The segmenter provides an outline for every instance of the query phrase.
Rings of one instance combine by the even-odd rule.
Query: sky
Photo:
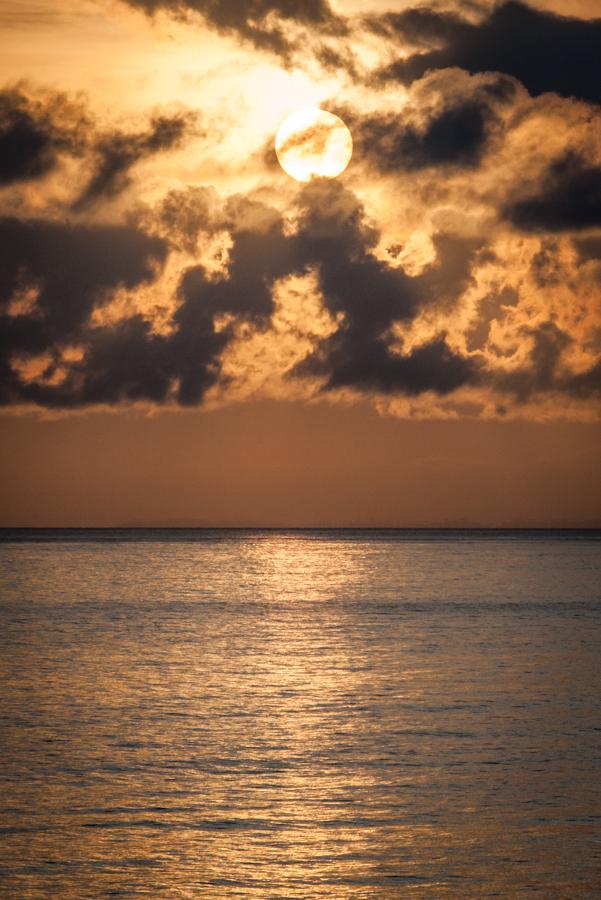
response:
[[[598,0],[444,0],[418,3],[407,0],[259,0],[216,3],[196,0],[0,0],[0,488],[0,526],[215,525],[289,526],[600,526],[601,522],[601,26]],[[353,134],[353,159],[340,177],[297,182],[281,169],[274,150],[275,133],[290,113],[316,106],[340,116]]]

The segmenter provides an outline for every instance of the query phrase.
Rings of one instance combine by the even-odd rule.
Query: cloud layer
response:
[[[101,117],[82,99],[19,82],[0,91],[0,402],[5,406],[61,409],[140,403],[175,407],[225,402],[251,396],[323,397],[345,402],[368,396],[381,410],[397,415],[456,416],[597,417],[601,390],[601,114],[598,108],[601,22],[562,18],[515,2],[498,4],[478,18],[423,7],[344,20],[324,3],[219,4],[129,0],[146,13],[198,14],[206,25],[289,59],[300,28],[338,53],[343,41],[376,41],[377,63],[341,66],[341,91],[329,105],[352,127],[355,160],[341,180],[293,185],[263,152],[274,136],[257,132],[253,145],[225,152],[197,109],[151,109],[133,122]],[[245,185],[229,192],[187,175],[200,148],[216,169],[244,172]],[[140,194],[139,171],[157,165],[152,194]],[[183,155],[184,176],[172,177],[177,154]]]
[[[495,5],[490,14],[476,24],[458,15],[422,7],[383,16],[372,21],[372,27],[377,31],[395,35],[414,46],[416,51],[406,59],[398,60],[382,70],[379,76],[409,83],[420,78],[429,70],[459,67],[471,73],[491,71],[503,72],[518,79],[534,97],[550,91],[596,103],[601,102],[601,20],[585,21],[534,9],[516,0]]]
[[[63,152],[77,153],[80,149],[85,127],[85,120],[81,109],[67,99],[64,95],[53,93],[31,96],[21,86],[0,89],[0,187],[39,178],[52,170],[57,163],[57,156]]]
[[[346,30],[342,19],[334,13],[326,0],[305,0],[301,4],[290,0],[252,0],[248,3],[241,0],[229,0],[225,3],[217,3],[212,0],[125,0],[133,7],[151,16],[160,11],[165,12],[177,18],[183,18],[198,15],[208,24],[222,33],[231,34],[251,43],[259,49],[272,51],[286,58],[294,48],[294,42],[289,33],[291,26],[320,30],[324,33],[342,33]]]

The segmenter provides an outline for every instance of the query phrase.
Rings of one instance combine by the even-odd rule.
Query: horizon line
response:
[[[106,525],[0,525],[0,532],[15,531],[97,531],[123,530],[132,531],[138,530],[191,531],[310,531],[434,531],[558,531],[597,531],[601,530],[601,524],[516,524],[488,525],[468,524],[396,525],[385,524],[323,525],[314,524],[308,525],[209,524],[121,524]]]

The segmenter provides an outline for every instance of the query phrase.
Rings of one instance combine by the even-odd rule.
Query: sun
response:
[[[351,133],[343,121],[337,116],[324,110],[313,108],[298,111],[288,117],[279,128],[275,142],[276,153],[280,164],[286,173],[298,181],[307,182],[314,176],[332,178],[339,176],[347,167],[352,155],[353,145]]]

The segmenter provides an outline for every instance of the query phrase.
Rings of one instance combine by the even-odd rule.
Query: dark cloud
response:
[[[232,198],[223,208],[221,226],[229,228],[232,240],[228,278],[220,280],[211,279],[200,265],[191,268],[183,275],[179,289],[179,302],[169,334],[156,334],[140,314],[101,327],[92,323],[92,313],[107,302],[115,288],[123,286],[131,290],[152,279],[167,253],[167,242],[132,228],[67,226],[36,221],[0,220],[0,382],[0,401],[4,404],[29,402],[57,408],[141,400],[161,403],[171,396],[184,405],[200,403],[207,389],[219,379],[220,354],[234,333],[231,325],[216,322],[228,313],[236,321],[250,321],[265,326],[273,309],[271,289],[274,280],[294,268],[289,238],[284,235],[282,220],[277,214],[246,198]],[[19,362],[42,357],[45,353],[51,360],[38,378],[30,379],[19,375]],[[83,346],[84,356],[67,367],[60,380],[52,377],[61,370],[64,347]],[[34,307],[14,312],[14,299],[27,287],[36,294]],[[258,230],[249,223],[268,221],[268,226]],[[176,197],[172,195],[169,207],[173,215]]]
[[[480,304],[478,319],[466,334],[468,346],[472,351],[483,348],[488,339],[492,322],[496,319],[502,317],[505,307],[516,306],[519,300],[519,296],[515,289],[510,287],[505,287],[497,293],[492,292],[484,297]]]
[[[575,243],[581,262],[587,262],[593,260],[601,262],[601,237],[597,236],[593,236],[595,237],[576,239]]]
[[[601,397],[601,362],[598,362],[585,371],[571,376],[565,380],[564,387],[570,395],[580,399],[586,399],[592,396]]]
[[[601,363],[597,363],[585,370],[576,374],[564,369],[562,359],[564,352],[572,343],[572,338],[552,321],[547,321],[534,328],[524,328],[521,335],[532,342],[527,364],[510,372],[490,371],[484,375],[485,382],[497,391],[512,395],[515,401],[522,404],[541,394],[555,393],[579,399],[586,399],[601,393]]]
[[[488,135],[488,124],[493,116],[488,106],[478,102],[468,102],[443,110],[435,115],[420,129],[404,123],[401,117],[393,116],[370,116],[362,120],[353,130],[356,151],[361,157],[371,159],[381,171],[412,170],[445,165],[466,168],[476,166],[480,161]]]
[[[138,162],[179,145],[195,119],[189,114],[179,113],[172,116],[160,116],[153,118],[147,131],[136,133],[117,132],[100,138],[95,147],[96,162],[94,171],[87,185],[75,204],[75,208],[82,208],[100,198],[111,198],[125,189],[130,182],[129,172]]]
[[[190,186],[183,190],[171,190],[165,197],[158,212],[158,223],[173,244],[193,254],[198,238],[201,232],[211,234],[223,227],[223,216],[218,195],[214,188],[203,186]],[[153,224],[151,215],[149,224]]]
[[[185,18],[194,13],[200,14],[210,26],[225,34],[234,34],[262,49],[275,52],[284,57],[288,56],[293,48],[289,35],[289,26],[293,24],[307,26],[324,35],[345,32],[343,20],[333,12],[326,0],[251,0],[229,0],[225,3],[212,0],[124,0],[131,6],[151,15],[164,11],[178,18]]]
[[[105,302],[109,293],[121,284],[130,289],[153,277],[156,265],[165,258],[166,243],[132,228],[112,226],[78,227],[39,221],[21,221],[14,219],[0,219],[0,331],[2,335],[0,348],[1,398],[4,404],[30,399],[33,389],[19,383],[10,364],[15,357],[30,357],[49,352],[55,354],[58,348],[71,344],[87,343],[90,336],[89,319],[94,309]],[[78,375],[79,386],[54,393],[61,397],[58,405],[69,405],[87,398],[85,379],[80,371]],[[19,292],[28,288],[35,293],[34,309],[14,314],[9,305]],[[53,392],[48,388],[43,402],[52,402]]]
[[[301,258],[316,267],[326,306],[333,315],[343,319],[336,332],[320,344],[313,353],[298,366],[296,374],[325,377],[324,390],[347,387],[368,391],[414,395],[429,390],[444,394],[476,379],[477,371],[472,361],[453,352],[442,335],[403,356],[391,348],[390,328],[396,322],[409,321],[428,304],[450,302],[462,292],[470,278],[470,266],[479,243],[445,235],[436,236],[437,259],[420,276],[410,277],[400,268],[390,266],[375,256],[373,250],[379,236],[365,221],[363,209],[354,196],[337,184],[316,183],[305,188],[302,200],[304,207],[297,241]]]
[[[413,171],[446,166],[467,169],[478,166],[493,137],[500,132],[503,126],[501,111],[516,97],[516,82],[507,76],[491,75],[473,78],[456,70],[452,77],[443,79],[435,75],[425,77],[410,95],[409,103],[398,113],[377,111],[365,115],[355,108],[338,104],[334,101],[329,105],[349,126],[352,132],[356,159],[366,159],[382,172]]]
[[[537,389],[546,389],[553,385],[558,366],[563,352],[571,342],[571,338],[553,322],[546,322],[534,329],[526,330],[526,335],[531,335],[533,339],[533,345],[531,353],[531,360],[536,377],[534,385]]]
[[[85,355],[82,361],[70,366],[65,380],[57,385],[52,385],[36,382],[21,386],[19,401],[64,408],[98,404],[111,404],[144,400],[160,403],[165,401],[170,387],[173,367],[169,344],[164,336],[152,333],[149,323],[138,314],[109,326],[88,328],[82,336],[85,340]],[[60,367],[57,360],[47,372],[49,378]]]
[[[310,359],[302,363],[296,371],[301,374],[326,375],[327,380],[323,390],[349,387],[360,390],[416,396],[426,391],[432,391],[440,395],[445,395],[462,386],[476,381],[477,369],[472,360],[453,352],[442,335],[412,350],[406,356],[391,351],[382,338],[365,341],[357,340],[357,334],[344,329],[326,341]]]
[[[317,182],[300,191],[298,232],[288,233],[278,212],[246,196],[229,198],[212,224],[228,231],[231,243],[227,278],[211,279],[200,265],[186,270],[179,285],[179,301],[169,333],[157,335],[139,314],[109,325],[95,326],[90,318],[119,284],[131,289],[153,277],[154,267],[166,257],[166,242],[130,228],[88,228],[11,220],[0,221],[0,297],[3,303],[2,402],[29,402],[65,407],[146,399],[157,403],[173,397],[183,404],[199,404],[208,388],[220,378],[220,357],[239,322],[251,322],[256,328],[268,328],[273,309],[273,286],[277,278],[316,270],[327,308],[341,321],[338,330],[328,341],[323,342],[297,372],[321,374],[328,390],[345,385],[358,389],[413,394],[430,389],[445,394],[473,377],[473,364],[452,352],[442,336],[402,357],[391,351],[389,329],[395,321],[410,320],[425,303],[442,301],[460,292],[469,277],[469,261],[476,248],[450,236],[437,238],[437,262],[416,279],[378,259],[372,252],[379,235],[367,223],[358,198],[334,182]],[[173,193],[162,210],[181,225],[190,212],[185,192]],[[33,378],[20,377],[18,362],[43,356],[50,356],[45,371]],[[16,313],[8,307],[20,290],[28,286],[38,292],[34,307]],[[85,355],[61,370],[61,351],[68,345],[83,346]]]
[[[584,21],[533,9],[523,3],[511,0],[494,7],[488,16],[476,24],[454,15],[425,8],[417,8],[398,13],[391,13],[371,20],[371,27],[382,34],[399,36],[413,44],[418,52],[405,59],[399,60],[380,73],[382,78],[411,83],[433,69],[459,67],[471,73],[494,71],[505,73],[518,79],[534,97],[550,91],[596,103],[601,102],[601,19]]]
[[[159,153],[175,148],[195,129],[198,116],[190,111],[154,116],[144,130],[133,132],[116,131],[106,134],[83,105],[58,92],[44,91],[27,85],[0,90],[0,187],[41,178],[57,167],[61,154],[80,157],[83,165],[92,169],[85,187],[73,204],[73,208],[80,210],[98,200],[113,198],[129,185],[131,171],[136,164]]]
[[[228,233],[229,263],[224,277],[213,277],[197,264],[182,273],[169,328],[158,333],[140,312],[115,321],[92,315],[106,304],[120,285],[132,291],[154,278],[169,252],[168,241],[132,227],[94,227],[0,219],[0,403],[5,404],[31,403],[58,408],[140,401],[199,405],[210,387],[224,381],[220,360],[242,322],[261,330],[269,328],[274,310],[274,283],[284,276],[313,272],[335,327],[291,373],[292,378],[318,377],[325,392],[347,388],[354,391],[414,397],[429,391],[444,397],[464,386],[479,386],[524,403],[536,395],[556,391],[578,398],[591,396],[600,390],[598,366],[574,376],[563,367],[563,354],[572,339],[552,321],[524,331],[518,336],[532,344],[529,359],[520,369],[508,372],[491,367],[481,349],[485,332],[469,354],[452,347],[443,331],[417,345],[404,346],[397,325],[409,324],[423,312],[451,310],[472,282],[474,268],[488,256],[483,241],[447,234],[434,235],[435,260],[413,277],[375,254],[381,236],[369,222],[357,197],[338,182],[317,180],[300,189],[297,199],[297,229],[291,230],[276,210],[243,194],[221,202],[211,190],[203,192],[207,220],[193,216],[197,190],[172,192],[157,212],[183,232],[190,231],[190,241],[202,241],[218,230]],[[506,292],[490,302],[489,321],[502,304],[518,302],[516,295]],[[67,360],[65,348],[79,347],[81,352]]]
[[[552,321],[522,331],[520,338],[532,342],[527,365],[508,373],[487,363],[479,351],[465,355],[450,346],[444,333],[406,351],[391,330],[395,323],[410,322],[421,312],[430,308],[450,310],[471,283],[473,269],[490,255],[483,241],[447,234],[434,235],[436,259],[418,275],[411,277],[400,268],[391,267],[373,254],[379,236],[366,222],[363,210],[354,196],[338,184],[316,182],[305,188],[300,198],[303,211],[296,240],[299,259],[316,269],[326,306],[339,323],[335,332],[320,343],[296,369],[295,375],[320,377],[325,392],[346,387],[358,391],[415,396],[427,391],[444,396],[464,386],[486,386],[523,404],[537,395],[553,392],[583,399],[601,391],[598,365],[578,375],[569,374],[562,366],[563,355],[573,339]],[[482,346],[495,312],[507,305],[517,305],[519,297],[509,288],[490,300],[485,329],[469,336]]]
[[[262,204],[240,198],[233,198],[224,211],[224,221],[228,221],[232,243],[229,255],[228,277],[221,280],[210,280],[201,266],[192,267],[185,273],[180,286],[181,305],[174,316],[176,329],[171,342],[177,365],[178,383],[177,400],[184,405],[199,404],[207,388],[219,378],[219,355],[233,334],[231,325],[220,330],[215,327],[216,319],[225,315],[232,316],[232,322],[250,321],[258,327],[266,327],[273,311],[272,286],[276,279],[290,273],[295,267],[290,239],[285,236],[281,218],[271,210],[268,227],[256,230],[246,224],[257,219],[263,222],[267,211]]]
[[[0,308],[4,308],[15,291],[25,282],[39,285],[37,310],[48,338],[71,336],[86,318],[103,292],[120,284],[130,288],[151,278],[154,272],[152,261],[163,261],[166,251],[165,243],[158,238],[152,238],[132,228],[115,226],[73,226],[36,220],[22,221],[12,218],[0,219]]]
[[[540,231],[557,232],[593,228],[601,225],[601,167],[588,165],[579,155],[571,153],[551,164],[536,194],[519,200],[504,209],[504,217],[511,221],[516,227],[528,231]]]
[[[81,148],[76,126],[83,124],[83,117],[70,125],[59,121],[61,108],[66,102],[62,95],[44,95],[35,99],[19,88],[11,88],[0,91],[0,186],[43,177],[55,167],[60,151],[75,151]]]
[[[215,313],[229,313],[258,322],[268,319],[273,310],[271,287],[276,279],[289,274],[297,268],[293,255],[292,242],[284,233],[284,224],[281,216],[265,204],[236,195],[227,202],[221,212],[220,227],[228,231],[232,244],[230,249],[227,279],[209,283],[201,266],[189,268],[182,281],[182,295],[187,302],[195,304],[204,299],[200,305],[208,306]]]

